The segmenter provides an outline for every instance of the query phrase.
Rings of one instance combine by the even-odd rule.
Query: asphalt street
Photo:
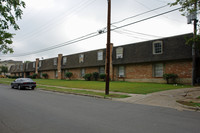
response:
[[[11,89],[10,86],[0,84],[0,133],[200,133],[200,113],[191,111],[179,111],[174,109],[135,104],[113,101],[106,99],[101,99],[90,97],[73,95],[37,90],[23,90]]]

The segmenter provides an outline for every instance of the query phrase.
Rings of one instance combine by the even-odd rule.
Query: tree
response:
[[[23,10],[22,12],[21,8],[25,8],[25,2],[21,0],[0,0],[0,52],[4,53],[2,54],[12,53],[14,52],[12,48],[9,46],[13,43],[12,39],[14,34],[13,33],[9,33],[8,30],[9,30],[11,26],[12,28],[13,26],[14,30],[18,30],[20,29],[16,22],[17,20],[22,18]]]
[[[1,66],[0,68],[2,73],[4,73],[4,76],[8,71],[8,67],[4,66]]]
[[[178,11],[182,12],[183,17],[184,16],[187,16],[191,14],[194,14],[196,12],[198,16],[200,13],[200,1],[198,0],[175,0],[175,2],[171,3],[170,2],[170,6],[173,6],[180,5],[181,7],[182,8]],[[198,31],[197,34],[195,37],[189,38],[187,40],[187,44],[192,45],[195,40],[196,44],[199,44],[195,47],[198,48],[200,48],[199,41],[200,43],[200,35]],[[199,21],[197,22],[198,30],[200,30],[200,25]],[[196,2],[196,7],[195,5]]]

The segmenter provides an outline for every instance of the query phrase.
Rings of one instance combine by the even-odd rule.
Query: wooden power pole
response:
[[[106,56],[107,61],[106,64],[106,83],[105,94],[108,95],[109,95],[109,87],[110,73],[110,32],[111,18],[111,0],[107,0],[108,4],[108,10],[107,25],[107,41]]]
[[[196,16],[197,10],[197,0],[195,0],[194,7],[194,13],[195,11],[194,15],[195,13],[194,24],[194,30],[193,39],[192,54],[192,63],[193,61],[192,66],[192,86],[196,85],[195,84],[196,76],[197,75],[196,72],[197,74],[196,66],[197,68],[196,63],[197,59],[195,58],[197,57],[196,54],[197,54],[196,51],[196,41],[197,27],[197,21],[198,21]]]

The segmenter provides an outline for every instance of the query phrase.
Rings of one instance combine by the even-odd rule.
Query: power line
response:
[[[19,57],[21,56],[34,54],[43,52],[47,51],[61,47],[75,43],[85,40],[89,39],[93,37],[95,37],[102,34],[106,33],[106,31],[102,32],[101,34],[99,34],[96,32],[91,33],[75,39],[70,41],[59,44],[51,47],[36,51],[27,53],[19,54],[11,57]],[[144,21],[160,16],[165,14],[170,13],[177,10],[182,9],[180,8],[182,7],[178,8],[168,11],[152,16],[144,19],[142,19],[138,21],[133,22],[122,26],[111,29],[111,31],[112,31],[125,27],[138,23]]]
[[[164,8],[165,7],[169,5],[165,5],[160,7],[144,12],[130,17],[128,17],[122,20],[115,22],[111,23],[113,24],[111,25],[123,22],[129,19],[143,15],[147,13],[153,12],[153,11]]]

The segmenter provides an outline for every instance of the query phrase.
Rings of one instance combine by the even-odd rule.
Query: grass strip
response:
[[[200,107],[200,103],[195,103],[191,101],[190,102],[186,101],[177,101],[178,103],[189,106],[196,107]]]
[[[178,85],[169,84],[151,83],[143,83],[133,82],[114,81],[110,82],[110,91],[116,92],[120,92],[134,94],[145,94],[162,91],[176,89],[186,88],[190,88],[193,86],[186,85],[182,85],[178,84]],[[73,80],[66,80],[48,79],[33,79],[37,84],[53,86],[57,86],[71,88],[89,89],[94,90],[100,90],[104,91],[105,89],[105,82],[101,81],[91,81]],[[0,79],[0,81],[7,81],[11,82],[15,79]]]
[[[81,90],[70,89],[66,89],[54,87],[38,86],[36,87],[38,88],[42,88],[40,89],[46,90],[58,92],[65,93],[80,94],[88,95],[93,96],[98,96],[106,98],[124,98],[131,97],[127,95],[115,94],[105,95],[104,93],[91,91]]]

